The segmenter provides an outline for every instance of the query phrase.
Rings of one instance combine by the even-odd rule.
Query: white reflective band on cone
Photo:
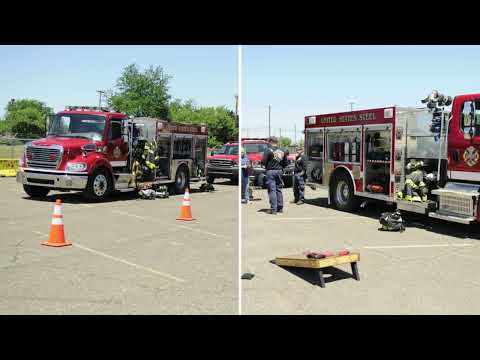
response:
[[[190,206],[190,201],[183,201],[182,205],[185,206]]]
[[[60,205],[55,205],[54,209],[54,213],[52,214],[57,215],[62,215],[62,206]]]
[[[52,220],[52,225],[63,225],[63,219],[62,217],[60,218],[53,217]]]

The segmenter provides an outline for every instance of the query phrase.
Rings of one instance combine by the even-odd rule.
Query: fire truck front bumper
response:
[[[39,169],[19,168],[17,172],[16,178],[18,182],[24,185],[40,186],[55,189],[82,190],[86,188],[88,180],[88,173],[82,173],[59,171]]]

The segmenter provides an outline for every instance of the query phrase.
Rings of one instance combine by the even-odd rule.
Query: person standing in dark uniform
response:
[[[297,154],[295,162],[293,185],[294,199],[291,203],[296,203],[298,206],[304,204],[305,178],[306,174],[304,152],[302,148],[297,150]]]
[[[282,191],[283,183],[282,178],[283,172],[283,168],[287,166],[288,162],[288,154],[279,149],[275,149],[267,148],[263,154],[262,163],[266,170],[266,183],[269,195],[270,207],[269,214],[275,215],[283,212],[283,196]]]

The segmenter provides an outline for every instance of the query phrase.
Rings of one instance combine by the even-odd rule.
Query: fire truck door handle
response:
[[[452,159],[454,162],[458,162],[460,157],[459,151],[458,149],[454,149],[452,152]]]

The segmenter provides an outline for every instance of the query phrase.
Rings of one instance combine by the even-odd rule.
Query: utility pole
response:
[[[99,108],[103,107],[101,105],[102,100],[102,96],[105,92],[106,91],[98,90],[97,91],[99,94]]]
[[[350,107],[350,111],[353,111],[353,104],[355,104],[355,102],[351,101],[350,103],[349,101]]]
[[[281,127],[279,130],[279,143],[281,140],[281,136],[282,138],[281,131]]]
[[[270,115],[271,111],[271,107],[269,104],[268,111],[268,125],[269,133],[268,131],[269,136],[268,136],[270,140],[271,136],[271,120]]]
[[[297,145],[296,136],[296,124],[294,124],[294,144]]]
[[[236,126],[238,129],[239,124],[238,109],[238,95],[235,95],[235,114]]]

